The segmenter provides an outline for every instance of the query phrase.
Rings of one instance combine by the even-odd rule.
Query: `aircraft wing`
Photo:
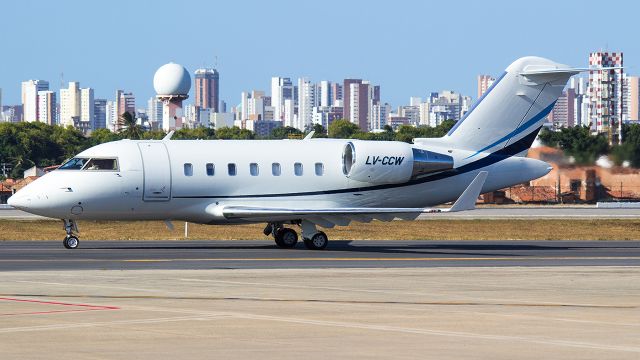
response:
[[[304,219],[326,228],[331,228],[337,225],[343,226],[348,225],[351,221],[368,222],[374,220],[391,221],[397,218],[405,220],[412,220],[423,214],[429,213],[452,212],[471,210],[475,209],[475,203],[481,191],[488,174],[486,171],[480,171],[451,208],[331,208],[285,208],[263,207],[230,205],[223,208],[221,213],[228,219],[238,219],[258,221],[282,221]]]

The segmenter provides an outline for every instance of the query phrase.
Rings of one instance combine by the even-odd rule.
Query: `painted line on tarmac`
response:
[[[9,297],[0,297],[0,301],[5,301],[17,303],[24,303],[40,305],[40,306],[49,305],[59,307],[69,307],[68,309],[62,310],[33,311],[29,312],[0,313],[0,316],[36,315],[76,312],[106,310],[119,310],[119,307],[113,306],[94,305],[81,303],[71,303],[55,301],[50,301],[29,299]]]
[[[301,258],[174,258],[146,259],[1,259],[0,263],[59,262],[82,263],[104,262],[127,263],[151,263],[174,262],[284,262],[328,262],[332,261],[341,262],[351,261],[360,262],[369,262],[373,261],[386,262],[415,261],[431,261],[436,262],[457,261],[461,262],[466,261],[539,261],[566,260],[640,260],[640,256],[627,257],[623,256],[617,257],[613,256],[605,257],[584,257],[580,256],[570,257],[565,256],[563,257],[448,257],[416,257],[400,258],[378,257],[347,257],[341,258],[337,257]]]

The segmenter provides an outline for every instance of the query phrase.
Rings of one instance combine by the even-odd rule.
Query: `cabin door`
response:
[[[144,180],[143,201],[169,201],[171,194],[171,177],[169,157],[165,144],[162,142],[140,142],[138,146],[143,160]]]

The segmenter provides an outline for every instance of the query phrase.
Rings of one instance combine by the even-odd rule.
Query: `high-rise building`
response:
[[[189,104],[183,107],[183,115],[184,119],[181,125],[182,128],[196,128],[199,124],[200,120],[199,119],[199,108],[193,104]]]
[[[241,94],[240,115],[238,120],[244,121],[249,120],[255,121],[266,120],[267,115],[271,121],[273,117],[273,108],[269,105],[271,102],[271,97],[266,97],[264,91],[254,90],[250,92],[242,92]]]
[[[589,97],[587,91],[587,79],[583,77],[572,77],[569,81],[568,89],[573,89],[574,96],[573,105],[573,126],[590,126],[589,109]]]
[[[299,103],[298,110],[298,123],[295,127],[302,131],[312,124],[313,120],[313,107],[317,106],[316,86],[306,78],[300,78],[298,81],[298,92],[299,90],[298,99]]]
[[[38,120],[38,91],[45,91],[49,90],[49,82],[44,80],[29,80],[22,83],[22,91],[23,121],[33,122]]]
[[[418,105],[400,106],[398,109],[398,116],[407,118],[409,125],[416,126],[420,125],[420,107],[418,102]]]
[[[331,106],[342,107],[344,103],[343,100],[343,86],[337,82],[333,82],[332,84],[331,82]]]
[[[328,107],[321,106],[317,106],[313,108],[313,124],[318,124],[322,125],[326,129],[328,129],[328,126],[334,121],[342,118],[343,114],[343,110],[342,107],[336,107],[332,106]]]
[[[271,104],[274,108],[274,120],[284,120],[284,110],[285,100],[290,99],[294,99],[294,87],[292,83],[290,78],[276,77],[272,77],[271,82]]]
[[[265,138],[270,136],[273,130],[277,128],[282,127],[282,121],[264,120],[262,121],[253,121],[253,127],[252,131],[259,137]]]
[[[79,82],[68,82],[68,89],[60,89],[60,111],[59,124],[64,127],[69,126],[74,126],[74,121],[78,121],[80,119],[81,111],[81,94]]]
[[[383,104],[378,103],[373,105],[371,111],[371,118],[372,130],[379,130],[383,129],[387,122],[389,114],[391,110],[391,106],[387,103]]]
[[[107,127],[107,99],[94,99],[94,115],[92,129],[99,129]]]
[[[114,101],[107,101],[105,108],[106,123],[106,127],[111,131],[116,132],[118,129],[117,122],[118,118],[116,102]]]
[[[636,122],[640,121],[640,77],[634,76],[625,76],[625,87],[624,106],[623,121],[631,121]]]
[[[480,99],[484,93],[488,90],[495,81],[495,78],[494,78],[489,75],[478,75],[477,82],[477,99]]]
[[[358,79],[345,79],[344,96],[344,118],[357,125],[364,131],[368,131],[375,128],[376,125],[372,122],[371,112],[374,105],[380,104],[380,86],[373,86],[369,81],[365,81]]]
[[[369,102],[370,96],[370,87],[368,83],[358,83],[354,82],[349,84],[349,89],[348,93],[349,97],[345,103],[345,108],[349,106],[349,115],[348,119],[353,123],[358,125],[363,131],[369,131],[369,121],[368,116],[370,112]]]
[[[123,90],[116,90],[114,105],[115,116],[112,123],[113,125],[113,131],[117,132],[120,130],[119,119],[125,112],[129,112],[130,114],[135,116],[135,96],[130,92],[128,93]]]
[[[52,91],[46,90],[48,91],[38,91],[38,121],[45,123],[49,125],[56,125],[56,111],[57,107],[56,100],[56,93]]]
[[[94,96],[94,90],[91,88],[80,88],[80,116],[79,120],[84,123],[88,124],[87,128],[93,129],[95,115],[94,114],[95,107]]]
[[[429,118],[429,124],[427,125],[434,127],[439,125],[446,120],[451,120],[458,121],[470,107],[471,101],[471,97],[462,95],[452,91],[444,90],[440,92],[432,92],[429,96],[428,100]],[[424,124],[424,118],[420,121]]]
[[[219,74],[216,69],[208,68],[203,68],[195,70],[195,106],[205,109],[213,109],[214,112],[219,112]]]
[[[598,68],[603,67],[616,67],[616,69],[604,70],[589,70],[589,83],[590,115],[592,126],[594,126],[597,133],[606,133],[610,144],[619,144],[621,141],[621,130],[623,107],[623,88],[624,86],[622,68],[623,64],[623,52],[594,52],[589,54],[589,66]]]
[[[351,110],[352,98],[351,89],[352,89],[351,85],[356,84],[362,84],[362,79],[343,79],[343,100],[344,102],[343,107],[344,111],[343,118],[350,121],[354,122],[351,120],[352,108]]]
[[[575,119],[575,89],[571,88],[567,88],[558,99],[555,104],[554,107],[548,116],[549,121],[552,123],[554,129],[573,127]]]
[[[133,115],[135,114],[135,97],[133,93],[129,92],[125,92],[121,91],[119,95],[118,101],[117,106],[118,104],[118,112],[119,116],[127,112]]]
[[[148,101],[147,106],[147,110],[148,120],[153,128],[158,124],[162,123],[163,110],[163,106],[162,101],[155,97],[151,97]]]
[[[296,117],[295,110],[295,106],[294,99],[285,99],[283,108],[284,126],[295,127],[296,125],[297,118]]]
[[[325,107],[329,107],[334,105],[333,101],[332,90],[332,83],[324,80],[319,83],[318,91],[319,93],[319,106]]]
[[[249,104],[250,94],[247,92],[242,92],[241,94],[241,98],[239,116],[238,120],[244,120],[248,119],[249,113]]]
[[[429,118],[430,114],[430,106],[429,102],[421,102],[419,106],[419,119],[420,117],[419,124],[422,125],[429,126],[430,124]]]

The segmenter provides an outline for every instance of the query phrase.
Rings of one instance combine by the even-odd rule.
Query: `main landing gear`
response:
[[[66,249],[74,249],[78,247],[79,243],[79,239],[75,234],[79,232],[78,229],[77,224],[74,220],[68,219],[63,219],[63,223],[64,223],[63,227],[67,234],[63,241],[63,244]]]
[[[328,244],[328,237],[324,232],[318,231],[314,223],[304,220],[303,220],[296,223],[302,227],[302,236],[305,247],[311,250],[321,250],[326,248]],[[269,223],[263,231],[265,235],[273,235],[276,245],[281,248],[294,248],[298,241],[298,235],[295,230],[289,228],[285,228],[282,223]]]

